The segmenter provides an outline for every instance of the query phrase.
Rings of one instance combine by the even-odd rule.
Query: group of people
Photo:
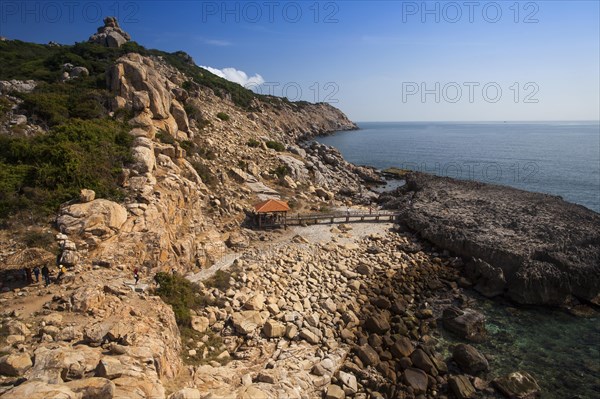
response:
[[[29,266],[22,269],[22,275],[23,279],[29,284],[34,283],[34,276],[35,278],[35,283],[40,283],[40,273],[44,281],[46,287],[50,285],[51,281],[51,272],[47,265],[44,265],[40,270],[40,266],[35,266],[32,270]],[[55,281],[58,285],[61,282],[62,278],[67,272],[67,270],[64,265],[60,264],[58,267],[58,273]]]

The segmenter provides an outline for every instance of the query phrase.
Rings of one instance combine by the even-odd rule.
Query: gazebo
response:
[[[283,201],[275,199],[269,199],[254,205],[254,223],[259,227],[257,228],[267,227],[282,226],[287,227],[286,220],[287,213],[290,209],[289,205]]]

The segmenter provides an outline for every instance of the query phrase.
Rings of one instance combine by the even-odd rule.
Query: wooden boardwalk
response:
[[[399,212],[385,211],[361,212],[354,212],[349,212],[325,213],[303,214],[288,214],[285,219],[285,226],[296,225],[307,225],[324,223],[327,224],[342,223],[371,222],[392,222],[399,216]]]

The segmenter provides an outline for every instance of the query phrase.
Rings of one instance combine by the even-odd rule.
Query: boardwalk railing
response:
[[[285,219],[285,225],[300,225],[304,224],[333,223],[367,222],[394,221],[399,214],[398,212],[386,211],[360,212],[352,211],[350,212],[324,213],[304,214],[288,214]]]

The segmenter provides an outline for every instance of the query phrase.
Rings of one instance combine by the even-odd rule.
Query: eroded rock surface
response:
[[[508,187],[439,177],[417,173],[411,173],[406,176],[407,184],[393,193],[384,195],[381,199],[389,208],[401,209],[401,220],[428,240],[457,254],[477,258],[470,272],[478,290],[487,295],[504,294],[518,303],[531,304],[563,305],[572,297],[597,303],[600,297],[600,215],[582,206],[569,203],[556,196],[523,191]]]

